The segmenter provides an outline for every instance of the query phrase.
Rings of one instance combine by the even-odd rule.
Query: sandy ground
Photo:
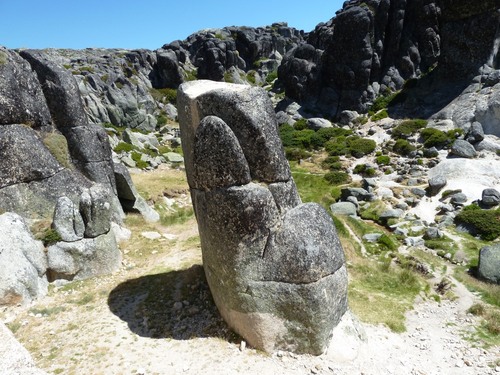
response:
[[[36,305],[51,307],[63,305],[64,301],[78,300],[89,290],[95,290],[95,299],[87,304],[73,304],[57,314],[47,315],[16,311],[22,326],[15,334],[31,353],[37,365],[49,373],[72,374],[247,374],[391,374],[500,374],[500,368],[490,367],[500,356],[500,348],[481,349],[463,338],[477,325],[476,318],[465,312],[477,298],[455,280],[454,292],[458,298],[454,301],[417,301],[414,310],[407,314],[407,333],[397,334],[382,326],[362,325],[368,340],[358,343],[356,358],[341,360],[330,352],[319,357],[282,352],[270,355],[242,346],[241,339],[230,335],[227,328],[218,315],[201,276],[199,248],[183,249],[174,247],[168,254],[159,254],[153,261],[174,270],[158,274],[151,273],[150,277],[163,282],[170,275],[176,275],[175,284],[190,279],[188,284],[200,297],[179,305],[174,293],[172,298],[163,302],[167,308],[144,312],[144,306],[156,309],[157,305],[143,305],[148,293],[134,287],[134,282],[144,281],[143,269],[125,267],[115,275],[87,282],[81,290],[55,291]],[[173,321],[178,320],[169,332],[158,333],[147,320],[153,318],[155,313],[163,314]],[[4,314],[6,320],[12,320],[14,312]],[[336,345],[335,336],[331,346]],[[169,310],[168,306],[178,307]]]

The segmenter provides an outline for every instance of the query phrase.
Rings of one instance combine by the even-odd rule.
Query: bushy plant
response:
[[[424,141],[424,147],[429,148],[434,147],[438,148],[442,148],[450,144],[452,141],[448,135],[448,134],[438,129],[432,128],[426,128],[421,131],[421,135]]]
[[[46,230],[42,232],[37,234],[35,237],[39,240],[43,242],[44,246],[49,246],[53,244],[62,240],[62,239],[58,232],[52,228],[47,228]]]
[[[269,73],[266,78],[266,82],[270,84],[276,79],[278,78],[278,73],[277,71],[273,71]]]
[[[307,129],[307,119],[303,118],[302,118],[298,120],[294,123],[294,129],[299,131],[302,130]]]
[[[371,177],[375,175],[376,173],[375,169],[365,164],[359,164],[354,168],[353,173],[362,175],[367,177]]]
[[[176,104],[177,96],[177,90],[171,88],[155,89],[154,88],[149,90],[153,98],[157,101],[163,103],[169,103]]]
[[[311,156],[311,154],[305,150],[301,148],[295,147],[286,147],[285,150],[285,154],[287,159],[291,161],[299,161],[307,158]]]
[[[324,169],[328,169],[332,171],[342,169],[342,165],[338,156],[328,156],[321,164],[321,165]]]
[[[371,107],[369,112],[372,115],[381,110],[384,109],[388,108],[396,97],[398,93],[396,92],[394,93],[387,93],[386,95],[382,95],[376,98],[373,103]]]
[[[393,147],[393,151],[398,154],[405,156],[409,155],[412,152],[416,150],[416,147],[411,144],[410,142],[405,139],[398,139],[395,143]]]
[[[349,153],[349,150],[345,136],[340,136],[332,139],[328,141],[324,144],[325,150],[332,156],[336,156],[345,155]]]
[[[359,158],[371,153],[375,150],[376,146],[376,142],[370,139],[350,137],[347,141],[351,155],[357,158]]]
[[[476,205],[471,205],[466,207],[456,216],[455,221],[459,224],[464,224],[472,227],[472,230],[478,234],[484,241],[492,241],[500,236],[500,209],[492,210],[485,210],[481,209]]]
[[[378,165],[389,165],[391,161],[390,157],[386,155],[379,155],[381,156],[377,156],[375,160]]]
[[[395,128],[393,129],[392,134],[392,138],[398,139],[399,138],[406,138],[414,134],[421,129],[427,127],[427,121],[420,119],[415,119],[413,120],[406,120],[401,123]]]

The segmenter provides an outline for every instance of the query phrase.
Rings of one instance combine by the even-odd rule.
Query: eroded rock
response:
[[[320,355],[327,348],[332,331],[347,310],[347,274],[343,251],[331,218],[318,204],[301,204],[277,132],[277,121],[265,91],[247,86],[203,81],[181,84],[178,95],[179,116],[186,169],[201,239],[204,268],[211,291],[219,311],[228,324],[254,347],[270,352],[279,349]]]

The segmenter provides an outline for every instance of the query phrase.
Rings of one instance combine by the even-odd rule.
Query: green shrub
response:
[[[352,135],[352,131],[350,129],[336,128],[322,128],[317,130],[313,136],[311,140],[313,148],[318,149],[325,147],[326,142],[327,142],[333,138],[341,136],[347,136]]]
[[[390,157],[386,155],[379,155],[381,156],[377,156],[375,160],[378,165],[389,165],[391,161]]]
[[[253,85],[257,84],[256,83],[255,73],[257,73],[253,70],[250,70],[246,75],[246,77],[247,81],[251,83]]]
[[[293,147],[286,147],[285,150],[285,154],[287,159],[291,161],[299,161],[303,159],[305,159],[311,156],[311,154],[305,150],[301,148]]]
[[[136,148],[132,145],[128,143],[124,142],[119,142],[114,148],[113,150],[117,153],[125,152],[129,152],[135,149]]]
[[[160,126],[166,125],[168,123],[168,119],[165,115],[161,114],[157,117],[157,125]]]
[[[416,147],[411,144],[410,142],[405,139],[398,139],[395,143],[393,147],[393,151],[398,154],[406,156],[410,154],[411,152],[416,150]]]
[[[46,230],[36,235],[36,239],[42,241],[44,245],[46,247],[51,245],[62,240],[62,239],[58,232],[55,230],[51,228],[47,228]]]
[[[345,155],[349,153],[349,150],[345,136],[340,136],[327,141],[324,145],[325,149],[329,154],[331,156],[336,156]]]
[[[303,129],[305,130],[296,131],[293,135],[293,141],[295,146],[303,148],[310,149],[312,148],[312,138],[315,133],[315,131],[310,129]]]
[[[406,138],[414,134],[419,130],[427,126],[427,121],[420,119],[416,119],[414,120],[406,120],[393,129],[392,134],[392,138],[398,139],[399,138]]]
[[[298,120],[294,123],[294,129],[298,131],[302,130],[307,129],[307,119],[302,118]]]
[[[347,140],[351,155],[357,158],[359,158],[371,153],[375,150],[376,146],[376,142],[370,139],[349,137]]]
[[[190,70],[185,72],[185,80],[188,81],[192,81],[197,80],[197,70]]]
[[[294,145],[294,136],[295,130],[292,125],[285,124],[281,125],[279,129],[279,133],[282,143],[284,147],[293,147]]]
[[[348,173],[340,171],[334,171],[327,173],[324,177],[327,182],[332,185],[337,185],[346,184],[350,182],[351,180],[350,176]]]
[[[432,128],[426,128],[421,131],[421,135],[424,141],[424,147],[429,148],[434,147],[438,148],[442,148],[452,143],[452,138],[451,140],[448,134],[438,129]]]
[[[500,209],[492,210],[486,210],[478,209],[474,206],[465,208],[456,216],[455,221],[459,224],[463,224],[471,226],[474,231],[485,241],[492,241],[500,236]]]
[[[378,121],[383,119],[389,117],[389,115],[386,109],[382,109],[384,110],[379,111],[371,116],[371,120],[374,121]]]
[[[354,168],[353,173],[362,175],[367,177],[371,177],[375,175],[376,173],[375,169],[365,164],[359,164]]]
[[[321,165],[324,169],[328,169],[332,171],[342,169],[342,163],[340,162],[340,158],[337,156],[328,156],[321,164]]]

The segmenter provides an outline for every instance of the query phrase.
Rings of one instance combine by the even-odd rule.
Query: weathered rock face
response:
[[[286,55],[279,70],[279,80],[284,84],[287,96],[334,116],[339,116],[342,111],[347,109],[365,111],[370,103],[377,95],[401,89],[408,80],[413,80],[405,86],[417,85],[414,79],[428,75],[424,83],[418,85],[421,91],[411,97],[411,103],[407,103],[409,108],[419,111],[421,117],[424,101],[429,115],[436,113],[461,93],[479,73],[480,68],[486,64],[490,69],[484,79],[490,86],[496,82],[491,70],[498,69],[498,33],[499,27],[498,2],[494,0],[482,1],[480,7],[468,1],[433,0],[377,0],[359,1],[344,2],[344,7],[329,22],[320,24],[307,37],[307,46],[300,46]]]
[[[326,348],[333,329],[347,310],[347,276],[343,251],[331,219],[319,205],[301,203],[278,137],[276,119],[265,90],[245,86],[197,80],[180,86],[178,98],[179,115],[187,175],[199,227],[205,272],[215,301],[221,314],[231,327],[245,338],[253,346],[268,351],[283,349],[304,353],[321,354]]]
[[[0,46],[0,124],[19,124],[23,123],[38,127],[51,124],[51,116],[42,91],[40,83],[31,70],[30,65],[16,53]]]
[[[33,238],[28,227],[23,218],[16,214],[12,213],[0,214],[0,305],[28,304],[38,297],[44,296],[47,292],[48,283],[46,275],[47,265],[43,244]]]

